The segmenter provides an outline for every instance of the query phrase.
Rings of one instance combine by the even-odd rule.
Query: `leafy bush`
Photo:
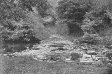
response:
[[[82,37],[78,39],[79,43],[81,44],[85,43],[90,44],[97,45],[101,43],[102,39],[101,37],[95,34],[88,34],[86,35],[85,35]]]
[[[89,12],[91,8],[92,7],[88,4],[84,3],[76,2],[73,0],[61,0],[61,2],[60,0],[58,4],[60,5],[56,8],[57,12],[56,10],[59,19],[64,21],[62,22],[65,23],[66,23],[68,27],[69,31],[69,35],[71,35],[75,36],[79,34],[79,36],[82,36],[83,34],[83,32],[81,28],[80,27],[85,17],[84,17],[87,11],[88,12]]]
[[[110,60],[112,60],[112,52],[108,52],[107,54],[106,52],[106,57]]]
[[[49,3],[48,4],[47,0],[20,0],[20,7],[25,10],[28,9],[29,11],[33,11],[32,7],[36,7],[37,9],[39,14],[43,17],[44,17],[48,14],[46,13],[49,8],[51,7]]]
[[[0,13],[0,26],[3,26],[1,27],[0,27],[1,33],[0,31],[1,36],[3,39],[3,41],[14,42],[37,42],[41,41],[34,35],[37,35],[35,31],[36,31],[35,28],[35,24],[32,22],[36,22],[34,20],[30,20],[30,17],[27,15],[30,15],[28,14],[32,12],[33,13],[33,11],[32,7],[36,7],[38,11],[40,16],[43,16],[47,15],[47,12],[45,12],[49,9],[49,5],[47,1],[45,0],[19,0],[16,3],[15,0],[4,0],[6,1],[1,1],[0,6],[1,6],[0,11],[1,15]],[[33,17],[32,15],[34,14],[30,14]],[[39,17],[39,16],[35,16],[38,17]]]
[[[81,57],[80,54],[76,53],[71,53],[71,60],[75,60],[74,61],[79,59]]]
[[[57,8],[57,13],[59,17],[59,18],[64,19],[68,19],[66,20],[72,21],[79,22],[77,21],[81,22],[83,20],[84,16],[86,13],[86,12],[90,10],[90,7],[88,3],[88,5],[86,4],[82,4],[77,2],[77,4],[75,1],[71,0],[63,0],[59,2],[59,6]]]
[[[50,61],[57,61],[61,60],[61,58],[59,54],[48,54],[50,55],[46,55],[47,60]]]

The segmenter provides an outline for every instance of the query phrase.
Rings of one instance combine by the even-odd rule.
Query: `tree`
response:
[[[71,53],[71,60],[75,61],[79,59],[80,58],[81,58],[80,54],[76,53]]]
[[[109,11],[106,7],[102,7],[101,9],[97,10],[92,10],[91,12],[87,13],[85,17],[88,18],[89,18],[91,26],[92,27],[93,27],[96,32],[99,33],[102,31],[106,30],[107,29],[112,26],[111,23],[111,15]],[[91,23],[92,22],[94,23]]]
[[[57,13],[60,19],[67,19],[67,21],[74,22],[82,22],[83,18],[84,20],[84,14],[85,16],[86,12],[88,12],[91,8],[89,4],[83,4],[85,3],[82,4],[77,2],[77,3],[73,0],[63,0],[59,2],[59,6],[57,8]]]
[[[57,12],[59,20],[65,20],[63,22],[67,24],[69,29],[69,34],[73,34],[77,33],[77,31],[82,34],[83,31],[82,31],[80,27],[84,19],[84,17],[87,11],[88,13],[91,9],[91,7],[89,3],[88,4],[84,3],[77,2],[73,0],[63,0],[59,2],[59,6],[57,8]]]
[[[48,14],[46,13],[49,8],[51,7],[49,3],[48,4],[47,0],[20,0],[20,7],[25,10],[32,11],[33,11],[32,7],[36,7],[38,11],[38,13],[42,16],[40,17],[44,17]]]
[[[40,21],[41,20],[37,19],[38,21],[33,20],[35,19],[31,20],[31,17],[35,18],[38,17],[44,17],[49,14],[46,12],[49,8],[49,5],[47,1],[45,0],[40,0],[42,1],[38,0],[4,0],[6,1],[1,1],[0,6],[1,6],[0,11],[0,26],[3,26],[0,28],[1,30],[1,36],[3,39],[3,41],[12,40],[10,41],[14,41],[18,42],[16,40],[28,42],[31,42],[27,40],[29,40],[29,38],[32,42],[32,38],[34,42],[35,41],[37,40],[37,42],[41,40],[38,39],[39,36],[38,35],[36,39],[36,34],[37,36],[36,31],[38,31],[34,29],[38,29],[34,27],[36,26],[34,25],[39,26],[35,24],[38,24],[43,25],[43,23],[39,24],[41,23],[36,23]],[[35,13],[34,12],[32,8],[35,7],[36,7],[36,8],[38,11],[39,12],[38,16],[33,17]],[[29,13],[34,13],[32,14]],[[29,16],[30,14],[30,18]]]

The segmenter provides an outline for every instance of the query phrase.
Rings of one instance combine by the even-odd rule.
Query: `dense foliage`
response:
[[[49,3],[45,0],[19,0],[1,0],[0,5],[1,6],[0,11],[0,31],[1,29],[0,35],[1,33],[1,39],[2,37],[3,41],[8,42],[37,42],[37,43],[41,40],[39,39],[35,36],[35,32],[36,33],[34,29],[35,25],[35,21],[29,19],[32,19],[30,18],[29,17],[29,13],[34,13],[34,11],[33,8],[34,6],[38,12],[39,13],[35,13],[35,14],[38,14],[39,15],[33,18],[35,18],[41,16],[39,17],[44,17],[49,14],[45,12],[50,8],[50,7]],[[32,16],[34,14],[30,14],[31,17]],[[38,25],[38,24],[36,25],[37,27]],[[39,21],[38,19],[37,21]]]
[[[63,0],[59,2],[59,7],[57,7],[57,12],[60,19],[67,19],[68,22],[74,22],[72,23],[77,22],[82,22],[82,21],[84,18],[84,16],[86,13],[87,12],[90,10],[90,5],[88,4],[83,4],[77,3],[73,0]]]
[[[79,35],[82,31],[84,33],[82,39],[81,37],[81,42],[91,43],[95,44],[98,40],[98,43],[107,43],[107,44],[109,43],[107,38],[107,41],[106,38],[108,37],[104,37],[104,38],[101,36],[105,36],[105,33],[100,33],[102,32],[111,27],[112,27],[111,18],[111,13],[108,8],[108,7],[101,5],[103,6],[96,7],[98,6],[91,1],[87,2],[88,3],[84,2],[80,2],[80,0],[77,1],[73,0],[63,0],[59,1],[59,6],[57,8],[57,12],[59,19],[63,21],[63,23],[66,23],[68,25],[69,31],[70,36],[72,34],[73,36],[74,32],[76,34],[78,30]],[[76,36],[75,34],[74,36]]]
[[[63,22],[63,24],[63,26],[61,26],[59,23],[60,26],[57,28],[61,28],[59,27],[67,28],[68,26],[68,29],[64,32],[67,32],[69,29],[69,31],[70,32],[65,34],[76,36],[78,36],[78,34],[80,34],[82,35],[86,33],[92,34],[96,34],[105,29],[106,28],[111,27],[111,15],[106,7],[103,7],[100,9],[99,10],[95,9],[92,3],[93,2],[87,2],[89,3],[83,2],[72,0],[60,0],[58,3],[58,5],[55,11],[54,9],[54,14],[56,10],[56,14],[57,15],[53,16],[52,11],[52,6],[47,1],[47,0],[11,0],[7,0],[3,1],[1,0],[0,7],[1,5],[0,12],[0,24],[1,36],[3,39],[4,40],[11,40],[12,38],[12,41],[15,40],[19,39],[23,41],[25,40],[29,40],[31,38],[35,40],[35,39],[39,37],[43,39],[42,37],[46,37],[45,35],[48,35],[46,29],[44,28],[41,27],[43,27],[47,25],[51,26],[55,24],[59,21]],[[53,23],[52,20],[50,24],[48,21],[50,20],[48,20],[46,24],[47,16],[48,18],[49,19],[53,19]],[[34,9],[34,7],[37,11],[37,14]],[[40,34],[44,34],[42,36],[39,36]],[[64,23],[66,23],[67,27],[63,27],[66,26]],[[42,23],[42,20],[46,20],[44,21]],[[61,33],[61,29],[56,29],[59,30],[60,30]],[[62,31],[64,30],[66,29],[62,29]],[[43,29],[41,30],[40,30],[41,28]],[[44,18],[46,19],[41,19]],[[58,19],[55,19],[56,18]]]
[[[48,14],[46,12],[50,7],[49,2],[48,4],[47,0],[20,0],[20,7],[25,10],[28,9],[29,11],[33,11],[32,7],[35,7],[36,6],[39,14],[43,17],[44,17]]]
[[[103,6],[99,9],[96,8],[93,3],[88,0],[87,4],[86,2],[79,2],[82,0],[61,0],[58,2],[58,6],[55,7],[57,8],[53,8],[47,0],[4,0],[0,0],[1,1],[0,4],[1,8],[0,9],[0,36],[3,41],[7,43],[9,42],[16,43],[40,43],[40,41],[45,39],[48,38],[49,38],[50,34],[57,34],[65,35],[65,34],[71,38],[72,36],[73,38],[78,37],[79,44],[83,44],[84,43],[97,45],[98,44],[102,44],[106,46],[111,45],[112,40],[110,42],[111,34],[109,33],[110,36],[106,36],[104,32],[103,31],[107,30],[109,27],[111,30],[112,25],[111,21],[111,13],[109,9],[105,6],[103,8]]]
[[[67,23],[69,29],[69,33],[70,35],[74,35],[74,31],[76,34],[78,32],[82,34],[83,31],[82,31],[80,27],[81,27],[82,24],[84,19],[86,18],[84,17],[86,13],[90,11],[92,9],[92,5],[91,7],[90,4],[83,3],[77,2],[74,0],[62,0],[59,2],[59,6],[57,8],[57,12],[59,19],[64,20],[63,22]]]

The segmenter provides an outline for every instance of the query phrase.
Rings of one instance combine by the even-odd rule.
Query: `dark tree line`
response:
[[[64,24],[65,22],[68,26],[69,30],[69,34],[72,35],[77,33],[77,32],[81,33],[79,32],[83,32],[83,37],[81,39],[82,42],[85,42],[94,43],[94,44],[101,39],[101,40],[102,40],[99,33],[99,32],[104,31],[104,30],[110,28],[108,27],[112,27],[111,18],[111,14],[109,13],[111,13],[108,8],[108,7],[101,5],[103,6],[98,6],[101,8],[97,8],[93,2],[89,0],[88,0],[87,4],[86,2],[80,2],[84,0],[61,0],[61,2],[60,0],[58,4],[60,5],[57,8],[57,12],[59,19],[63,21]],[[101,41],[101,42],[105,42],[105,41]],[[108,44],[108,39],[107,42]],[[85,38],[86,37],[88,38]],[[105,40],[105,37],[104,39]],[[86,40],[87,39],[89,40]]]

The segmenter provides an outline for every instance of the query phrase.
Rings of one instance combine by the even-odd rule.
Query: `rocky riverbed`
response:
[[[47,40],[46,41],[42,41],[41,44],[33,45],[33,47],[31,48],[26,48],[28,49],[21,52],[17,52],[9,54],[7,55],[14,56],[29,56],[36,60],[47,61],[60,61],[73,62],[77,60],[81,63],[94,63],[92,64],[99,62],[103,63],[102,62],[102,60],[111,61],[111,54],[107,56],[106,55],[107,51],[111,52],[105,47],[100,45],[95,45],[85,44],[87,43],[83,44],[76,44],[71,41],[66,39],[62,37],[56,36],[52,36],[54,37],[51,37]],[[108,58],[110,55],[110,59]]]
[[[109,51],[107,48],[100,45],[98,46],[94,45],[82,44],[77,44],[71,41],[60,36],[60,37],[55,36],[51,37],[47,40],[41,42],[41,44],[34,44],[32,48],[28,48],[27,46],[27,50],[26,50],[19,52],[8,53],[6,54],[0,55],[1,59],[0,63],[1,71],[2,74],[75,74],[73,73],[80,74],[108,74],[107,72],[111,71],[111,55],[110,58],[106,57],[106,53],[110,52]]]

